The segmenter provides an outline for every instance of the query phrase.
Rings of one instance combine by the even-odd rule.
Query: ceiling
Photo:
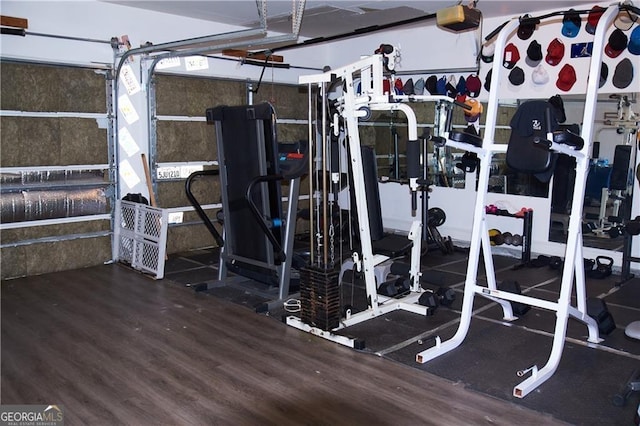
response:
[[[348,32],[375,25],[381,25],[434,13],[441,9],[456,5],[459,1],[423,0],[410,1],[392,0],[356,1],[352,0],[337,0],[331,1],[307,0],[300,33],[304,37],[324,37]],[[225,1],[221,0],[190,1],[170,0],[101,0],[106,2],[179,16],[199,19],[252,28],[259,28],[259,17],[256,1],[250,0]],[[552,2],[543,1],[503,0],[478,0],[477,5],[485,18],[504,16],[508,17],[519,16],[553,8],[560,10],[585,4],[584,1],[559,0]],[[267,0],[268,29],[285,33],[291,33],[291,20],[293,0]]]

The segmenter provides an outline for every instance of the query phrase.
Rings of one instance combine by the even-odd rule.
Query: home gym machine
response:
[[[275,110],[269,103],[248,106],[223,106],[207,109],[206,116],[207,124],[215,125],[219,165],[219,169],[195,172],[186,181],[187,196],[221,249],[219,266],[218,279],[194,286],[196,291],[204,291],[223,286],[236,286],[270,301],[257,307],[257,311],[264,312],[282,304],[291,291],[292,269],[301,265],[295,262],[293,247],[300,185],[300,180],[307,170],[308,143],[304,140],[293,144],[277,142]],[[219,176],[222,208],[217,216],[223,227],[223,236],[219,233],[192,192],[193,181],[204,176]],[[282,191],[282,182],[288,183],[289,189],[286,214],[283,214]]]
[[[596,30],[588,80],[582,131],[580,136],[562,131],[555,131],[550,109],[541,105],[545,101],[535,101],[539,110],[546,111],[534,118],[548,124],[527,138],[518,138],[515,145],[504,145],[494,143],[498,106],[498,87],[505,71],[500,61],[495,61],[492,72],[491,87],[497,89],[490,92],[484,137],[478,147],[468,145],[462,148],[476,153],[480,159],[479,181],[473,220],[470,251],[466,275],[461,318],[458,329],[453,337],[444,341],[435,336],[435,346],[416,354],[416,360],[420,363],[425,363],[460,346],[467,335],[472,315],[475,295],[480,295],[500,304],[506,321],[516,320],[510,303],[522,303],[555,312],[556,318],[552,347],[548,362],[540,369],[535,365],[525,367],[518,371],[518,377],[529,376],[513,388],[513,396],[523,398],[552,376],[558,367],[563,350],[569,317],[576,319],[587,325],[589,343],[601,342],[597,322],[587,315],[587,310],[581,224],[583,209],[583,203],[591,149],[601,60],[605,45],[605,32],[618,14],[618,5],[610,7],[603,13]],[[551,158],[551,153],[563,153],[576,159],[576,181],[569,222],[569,229],[559,295],[554,301],[499,290],[497,286],[486,219],[485,204],[491,159],[494,153],[505,153],[510,167],[515,167],[533,173],[540,172]],[[503,51],[508,37],[520,23],[520,19],[512,19],[502,28],[495,43],[497,53]],[[487,280],[486,286],[478,283],[478,266],[482,250]],[[576,306],[572,305],[574,277]],[[455,141],[447,141],[452,146],[463,147]],[[526,102],[519,108],[529,107]]]
[[[338,273],[339,266],[332,255],[334,248],[334,241],[326,220],[327,212],[310,215],[317,218],[312,226],[311,257],[310,267],[300,273],[300,316],[289,315],[284,319],[288,325],[350,347],[363,348],[365,342],[345,334],[348,327],[396,310],[402,310],[425,316],[430,315],[429,307],[420,303],[420,297],[427,293],[420,285],[420,265],[422,220],[418,215],[402,239],[409,244],[410,264],[395,265],[392,256],[377,249],[381,245],[372,243],[372,231],[379,227],[371,222],[378,199],[367,188],[367,180],[377,189],[377,180],[371,178],[371,163],[365,159],[372,156],[371,148],[361,143],[358,121],[370,119],[372,111],[402,112],[406,117],[408,133],[407,152],[407,195],[411,195],[412,212],[418,212],[418,196],[426,183],[420,166],[421,150],[415,113],[407,102],[431,102],[451,104],[455,101],[447,96],[401,95],[383,92],[383,82],[393,65],[395,50],[392,45],[382,45],[375,54],[343,67],[320,74],[300,77],[299,82],[308,85],[309,99],[309,137],[312,146],[309,151],[318,153],[318,160],[314,162],[310,159],[310,169],[316,166],[314,174],[330,172],[332,182],[338,182],[340,170],[350,169],[352,175],[349,184],[351,207],[355,207],[359,246],[342,265],[342,271],[351,270],[363,279],[366,295],[366,309],[356,312],[349,306],[341,307]],[[393,270],[400,272],[409,280],[405,290],[394,296],[381,294],[379,289]],[[323,178],[314,186],[310,179],[313,208],[322,210],[333,200],[327,184],[327,179]],[[330,141],[344,132],[348,163],[335,168],[330,165],[330,158],[342,158],[331,151],[337,149]],[[315,108],[312,99],[315,92],[326,103],[328,86],[342,86],[342,91],[329,107]],[[431,140],[444,146],[444,136],[422,136]],[[313,111],[320,111],[314,119]],[[426,149],[422,156],[426,163]],[[393,72],[390,83],[393,88]],[[396,233],[395,242],[400,242]],[[333,134],[327,134],[330,127]],[[355,82],[359,78],[359,87]]]
[[[631,205],[633,193],[634,181],[633,177],[637,158],[637,134],[640,117],[632,110],[632,99],[627,95],[617,95],[610,95],[610,99],[617,99],[618,103],[616,118],[605,119],[604,125],[615,127],[617,133],[622,136],[623,143],[615,146],[613,162],[607,186],[602,188],[599,213],[598,228],[591,231],[598,235],[607,235],[614,238],[620,234],[619,230],[625,222],[631,219]],[[611,214],[607,214],[611,204]]]

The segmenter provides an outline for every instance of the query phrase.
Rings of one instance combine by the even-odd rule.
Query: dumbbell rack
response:
[[[499,216],[504,217],[510,217],[516,219],[523,219],[522,246],[521,262],[518,266],[526,266],[531,260],[531,236],[532,232],[533,216],[533,210],[529,210],[524,212],[523,216],[518,216],[515,214],[503,214],[487,212],[487,215]]]

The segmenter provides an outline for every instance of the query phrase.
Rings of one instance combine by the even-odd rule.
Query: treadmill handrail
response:
[[[254,202],[251,196],[253,189],[257,183],[273,181],[280,181],[286,178],[281,174],[274,174],[270,175],[265,175],[254,178],[247,187],[245,197],[255,218],[263,231],[273,246],[275,252],[275,264],[281,264],[287,258],[282,246],[275,236],[268,223]]]
[[[196,199],[191,190],[191,185],[194,179],[201,176],[216,176],[220,174],[219,168],[210,170],[197,171],[190,174],[185,183],[185,188],[187,197],[207,228],[214,238],[219,247],[223,247],[224,243],[224,240],[213,224],[213,223],[202,208],[200,202]]]

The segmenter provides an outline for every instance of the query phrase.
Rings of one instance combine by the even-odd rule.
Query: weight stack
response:
[[[341,313],[340,310],[340,289],[338,284],[339,270],[336,269],[330,270],[310,266],[301,269],[299,272],[300,276],[300,296],[301,310],[300,317],[303,322],[311,326],[319,328],[325,331],[329,331],[338,327]]]

